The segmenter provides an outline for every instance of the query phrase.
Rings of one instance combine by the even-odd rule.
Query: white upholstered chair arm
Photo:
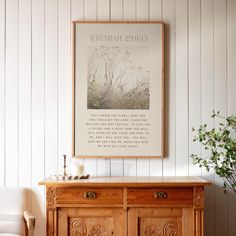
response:
[[[30,212],[26,211],[24,211],[24,219],[26,223],[27,232],[26,235],[30,236],[34,236],[35,222],[35,218]]]

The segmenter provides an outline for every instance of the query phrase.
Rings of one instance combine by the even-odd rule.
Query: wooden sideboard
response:
[[[210,183],[198,177],[98,177],[85,180],[54,180],[49,178],[40,182],[40,185],[46,185],[47,229],[47,236],[203,236],[204,187]]]

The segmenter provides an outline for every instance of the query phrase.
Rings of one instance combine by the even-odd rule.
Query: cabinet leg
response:
[[[47,228],[46,226],[47,230],[46,228],[47,232],[47,236],[57,236],[57,215],[56,210],[47,210]]]
[[[203,209],[195,209],[194,214],[194,228],[195,236],[203,236],[204,234],[204,226],[203,228],[204,222],[204,216]]]

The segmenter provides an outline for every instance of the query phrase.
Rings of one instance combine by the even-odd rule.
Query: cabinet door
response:
[[[193,210],[190,208],[183,208],[185,209],[179,208],[131,208],[128,212],[128,235],[131,236],[190,236],[194,235],[193,232]]]
[[[120,236],[124,235],[124,215],[122,209],[108,208],[62,208],[58,210],[58,236]]]

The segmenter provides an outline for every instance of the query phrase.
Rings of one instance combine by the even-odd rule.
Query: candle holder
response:
[[[68,176],[66,168],[67,167],[66,162],[66,155],[63,155],[64,159],[64,167],[63,165],[64,170],[64,174],[63,175],[65,178],[68,177]]]
[[[66,161],[67,157],[64,153],[63,157],[64,159],[63,166],[64,172],[63,170],[63,175],[61,174],[54,174],[50,176],[54,179],[61,180],[69,180],[84,179],[88,179],[90,175],[85,175],[83,174],[83,170],[80,170],[81,174],[75,175],[68,175],[67,170],[67,166]],[[78,166],[78,167],[82,168],[79,166]],[[84,169],[84,166],[83,167]]]

